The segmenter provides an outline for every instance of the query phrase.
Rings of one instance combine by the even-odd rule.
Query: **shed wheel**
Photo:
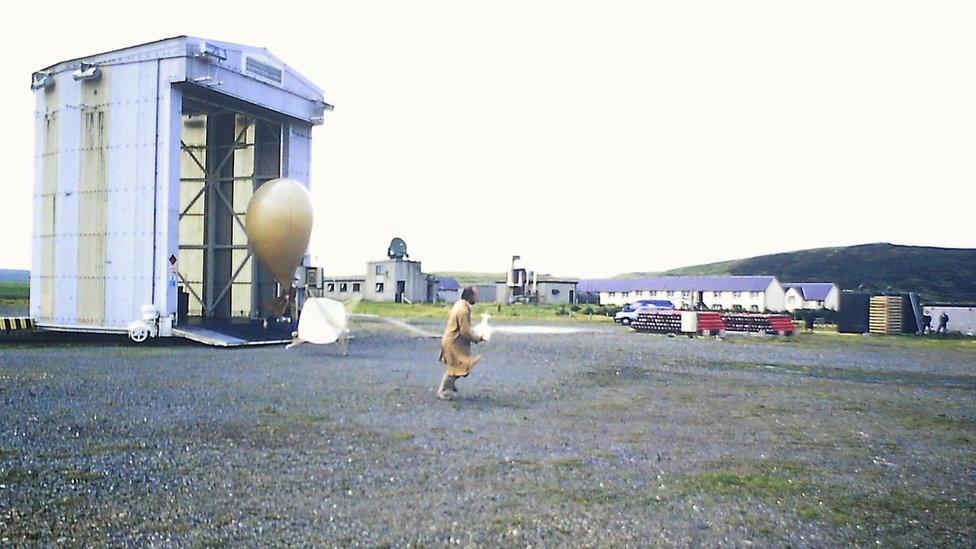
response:
[[[129,330],[128,336],[133,342],[141,344],[148,340],[149,336],[149,330],[144,326],[138,326],[140,327],[135,327]]]

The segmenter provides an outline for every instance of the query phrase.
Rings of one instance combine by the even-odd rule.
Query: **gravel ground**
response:
[[[459,400],[438,402],[432,392],[440,377],[436,341],[410,338],[381,325],[362,324],[345,358],[333,346],[231,350],[185,345],[134,347],[103,341],[0,345],[0,534],[4,543],[235,545],[265,543],[313,545],[762,545],[823,546],[853,544],[974,546],[976,530],[976,348],[882,347],[851,339],[805,336],[788,345],[754,337],[730,340],[666,338],[606,326],[571,335],[500,334],[477,349],[486,356],[470,378],[459,382]]]

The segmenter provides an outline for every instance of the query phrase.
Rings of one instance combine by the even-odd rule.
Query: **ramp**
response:
[[[260,321],[218,321],[198,319],[192,319],[189,323],[174,327],[172,332],[174,337],[180,337],[207,345],[223,347],[235,347],[284,344],[292,342],[290,325],[272,326],[265,329]]]

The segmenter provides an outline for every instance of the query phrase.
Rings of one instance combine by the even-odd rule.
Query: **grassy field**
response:
[[[29,285],[15,282],[0,282],[0,300],[8,300],[12,301],[17,300],[27,300],[29,296]]]
[[[28,306],[29,292],[29,284],[13,282],[0,282],[0,310],[26,310]],[[6,313],[0,313],[1,315]]]
[[[596,314],[586,315],[581,312],[572,312],[568,306],[501,305],[497,304],[476,304],[473,310],[473,317],[476,322],[483,313],[489,313],[496,320],[559,321],[594,322],[607,323],[612,322],[612,318]],[[355,312],[404,319],[446,319],[452,304],[406,304],[371,302],[364,302],[359,304]]]

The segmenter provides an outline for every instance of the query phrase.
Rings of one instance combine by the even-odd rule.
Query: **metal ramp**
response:
[[[215,322],[210,320],[194,319],[197,321],[178,326],[173,328],[172,335],[207,345],[222,347],[236,347],[285,344],[292,342],[290,326],[275,326],[264,329],[259,321],[235,322]]]

